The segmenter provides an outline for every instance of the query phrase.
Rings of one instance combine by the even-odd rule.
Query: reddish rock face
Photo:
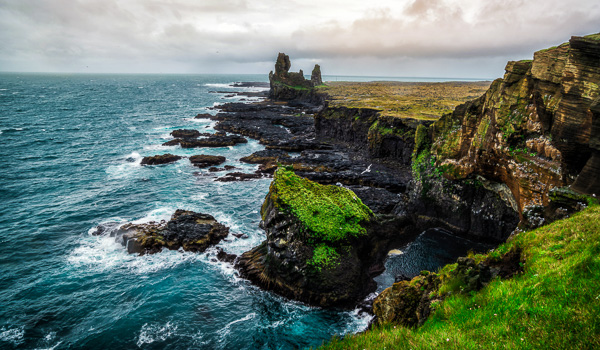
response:
[[[549,204],[549,191],[553,188],[574,184],[574,189],[587,194],[600,193],[600,182],[591,174],[600,169],[600,146],[599,137],[600,127],[598,102],[600,78],[600,35],[583,37],[572,37],[570,41],[557,47],[536,52],[533,61],[508,62],[504,78],[495,80],[485,95],[480,98],[457,107],[453,113],[444,116],[433,125],[433,154],[437,159],[437,165],[445,169],[445,176],[452,179],[463,179],[470,175],[481,175],[491,180],[504,183],[509,187],[521,213],[528,206]]]

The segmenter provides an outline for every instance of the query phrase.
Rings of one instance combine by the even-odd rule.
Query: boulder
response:
[[[148,156],[143,158],[141,162],[142,165],[152,165],[165,164],[175,162],[181,159],[183,157],[171,154],[164,154],[162,155]]]
[[[176,138],[185,138],[183,139],[192,138],[196,138],[200,136],[201,134],[198,130],[190,129],[178,129],[180,130],[175,130],[170,133],[170,135]]]
[[[217,165],[221,164],[227,160],[224,156],[202,155],[194,155],[189,158],[191,163],[195,166],[201,168],[203,168]]]
[[[128,252],[142,254],[159,252],[165,247],[172,250],[176,250],[180,248],[187,251],[200,252],[206,250],[209,246],[217,244],[228,235],[230,229],[215,220],[211,215],[178,209],[172,216],[168,222],[140,224],[128,224],[121,226],[119,231],[122,235],[122,244],[127,247]]]

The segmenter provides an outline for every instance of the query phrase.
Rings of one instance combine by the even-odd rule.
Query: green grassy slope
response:
[[[437,305],[437,309],[421,328],[413,329],[390,325],[382,326],[366,332],[341,339],[336,338],[324,345],[322,349],[437,349],[441,348],[458,349],[600,349],[600,205],[594,205],[568,218],[529,232],[522,232],[490,254],[499,254],[517,246],[522,248],[525,261],[524,272],[508,280],[494,280],[482,290],[465,295],[452,295]]]

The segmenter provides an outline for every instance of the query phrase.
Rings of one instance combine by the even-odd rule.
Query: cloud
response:
[[[299,47],[309,55],[340,56],[359,56],[440,58],[489,57],[511,54],[519,55],[534,48],[539,48],[567,40],[571,34],[583,34],[598,30],[597,24],[600,23],[600,8],[594,6],[590,9],[570,2],[546,1],[542,12],[539,3],[528,1],[497,1],[487,2],[469,19],[460,3],[440,0],[416,0],[408,5],[399,16],[392,16],[386,11],[375,12],[356,20],[348,26],[335,22],[312,28],[299,30],[293,36],[299,43]]]
[[[597,32],[600,21],[600,5],[591,0],[558,1],[490,0],[414,0],[410,1],[384,0],[373,3],[363,1],[323,0],[317,4],[305,1],[189,0],[0,0],[0,70],[103,71],[132,72],[232,72],[244,68],[256,73],[272,65],[277,52],[285,52],[291,55],[294,64],[305,70],[310,68],[301,65],[318,62],[330,62],[335,70],[347,70],[346,74],[372,74],[384,67],[406,66],[406,72],[421,71],[428,61],[431,65],[431,74],[453,75],[446,69],[460,67],[462,62],[478,62],[481,67],[510,57],[531,56],[532,51],[567,41],[569,36]]]

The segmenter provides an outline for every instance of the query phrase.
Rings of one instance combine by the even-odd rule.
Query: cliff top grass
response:
[[[270,190],[271,197],[282,209],[291,211],[304,225],[313,237],[326,242],[341,242],[349,238],[366,234],[366,230],[361,226],[361,222],[368,221],[373,215],[372,211],[350,190],[342,187],[331,185],[322,185],[296,175],[293,171],[280,167],[276,172]]]
[[[455,82],[433,83],[387,82],[327,82],[326,86],[317,87],[318,91],[326,93],[330,96],[330,106],[354,108],[368,108],[380,110],[382,115],[403,118],[410,118],[422,120],[436,120],[444,114],[452,112],[457,105],[479,97],[484,94],[492,82]]]
[[[490,254],[474,256],[477,260],[490,255],[499,255],[515,246],[522,247],[525,264],[523,273],[507,280],[495,280],[478,292],[450,296],[437,305],[436,309],[422,327],[414,329],[391,325],[380,326],[364,333],[340,339],[335,338],[322,349],[559,349],[585,349],[600,348],[600,271],[600,206],[594,205],[568,218],[532,231],[520,233]],[[447,265],[444,269],[451,269],[453,265]]]

